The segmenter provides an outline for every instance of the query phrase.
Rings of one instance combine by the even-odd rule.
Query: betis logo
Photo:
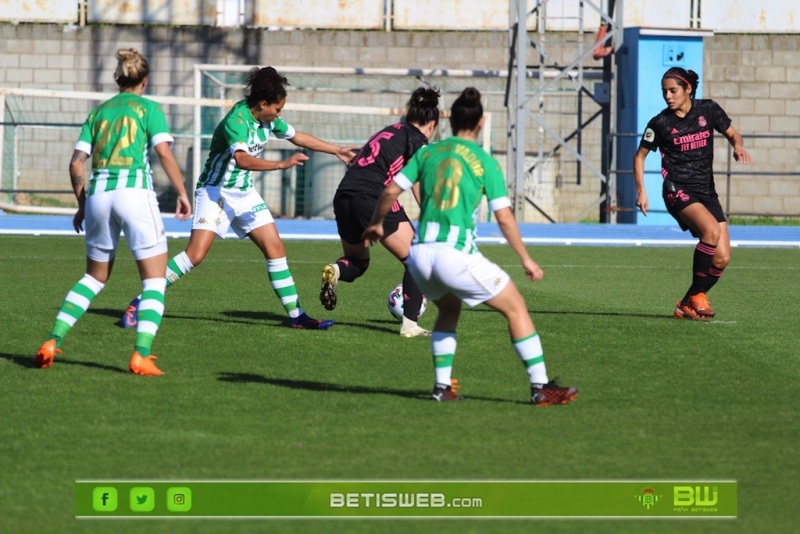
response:
[[[653,488],[646,488],[642,490],[642,494],[636,496],[640,503],[648,510],[662,497],[655,494]]]

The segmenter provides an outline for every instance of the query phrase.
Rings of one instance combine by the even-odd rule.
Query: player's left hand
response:
[[[522,263],[523,268],[525,271],[527,277],[532,281],[537,281],[542,280],[544,274],[542,268],[533,260],[527,257]]]
[[[366,228],[366,229],[362,235],[362,239],[364,240],[364,246],[368,248],[374,244],[382,239],[384,234],[383,229],[383,225],[382,224],[378,225],[372,225]]]
[[[85,216],[85,209],[82,205],[75,214],[73,218],[73,228],[75,229],[76,233],[80,233],[83,229],[83,223]]]
[[[340,147],[338,153],[337,151],[336,157],[346,165],[350,165],[356,155],[355,149],[355,145],[344,147]]]
[[[748,152],[742,147],[735,147],[733,153],[734,158],[737,162],[746,164],[751,162],[751,158]]]

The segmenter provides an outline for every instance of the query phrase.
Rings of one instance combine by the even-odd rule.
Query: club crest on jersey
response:
[[[647,128],[645,131],[644,136],[644,140],[648,142],[653,142],[655,137],[655,133],[654,132],[651,128]]]
[[[708,124],[707,123],[706,119],[702,116],[701,115],[698,119],[698,123],[700,127],[704,127]]]

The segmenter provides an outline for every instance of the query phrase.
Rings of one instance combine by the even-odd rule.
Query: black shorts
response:
[[[357,244],[362,242],[362,235],[371,222],[377,203],[377,199],[363,196],[351,196],[337,192],[333,200],[333,207],[339,235],[344,242],[351,244]],[[410,220],[402,207],[398,203],[399,211],[389,211],[384,220],[384,238],[396,232],[401,222],[410,222]]]
[[[719,223],[727,222],[721,203],[716,195],[710,198],[699,196],[691,192],[686,191],[670,181],[665,180],[663,185],[662,194],[667,210],[670,214],[678,223],[683,231],[692,230],[680,220],[679,214],[682,210],[694,203],[701,203],[715,218]],[[693,237],[698,237],[693,231],[692,232]]]

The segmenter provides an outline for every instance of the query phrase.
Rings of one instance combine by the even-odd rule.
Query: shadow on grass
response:
[[[325,382],[279,378],[272,378],[250,373],[232,373],[224,372],[219,374],[218,380],[233,383],[247,383],[262,384],[293,389],[317,392],[333,392],[351,394],[390,395],[416,400],[422,400],[426,402],[431,402],[430,393],[426,392],[386,388],[369,387],[353,385],[343,385]],[[467,396],[465,400],[475,400],[519,404],[530,404],[526,402],[490,397]]]
[[[224,316],[236,319],[250,319],[251,321],[240,321],[246,324],[252,324],[252,321],[262,323],[263,322],[274,321],[281,322],[280,326],[289,326],[289,320],[286,316],[268,312],[240,311],[233,311],[229,310],[220,312]],[[349,326],[378,331],[383,332],[389,332],[395,334],[399,333],[399,326],[396,328],[387,328],[379,325],[385,324],[400,325],[395,321],[390,321],[368,320],[369,323],[376,323],[375,325],[364,322],[344,322],[333,319],[336,326]],[[314,318],[323,319],[331,319],[327,315],[322,315]],[[228,319],[224,322],[230,322]]]
[[[58,356],[52,366],[71,365],[119,373],[127,374],[129,370],[113,366],[95,362],[87,361],[78,361]],[[34,363],[33,354],[24,356],[0,353],[0,359],[6,359],[24,368],[37,369]]]
[[[606,312],[586,311],[552,310],[537,310],[529,309],[528,311],[535,321],[536,316],[543,315],[557,315],[566,316],[570,315],[581,316],[614,317],[623,317],[655,319],[667,319],[674,320],[673,314],[669,313],[650,314],[638,313]],[[498,313],[495,310],[485,306],[480,307],[470,308],[464,307],[461,313]]]

